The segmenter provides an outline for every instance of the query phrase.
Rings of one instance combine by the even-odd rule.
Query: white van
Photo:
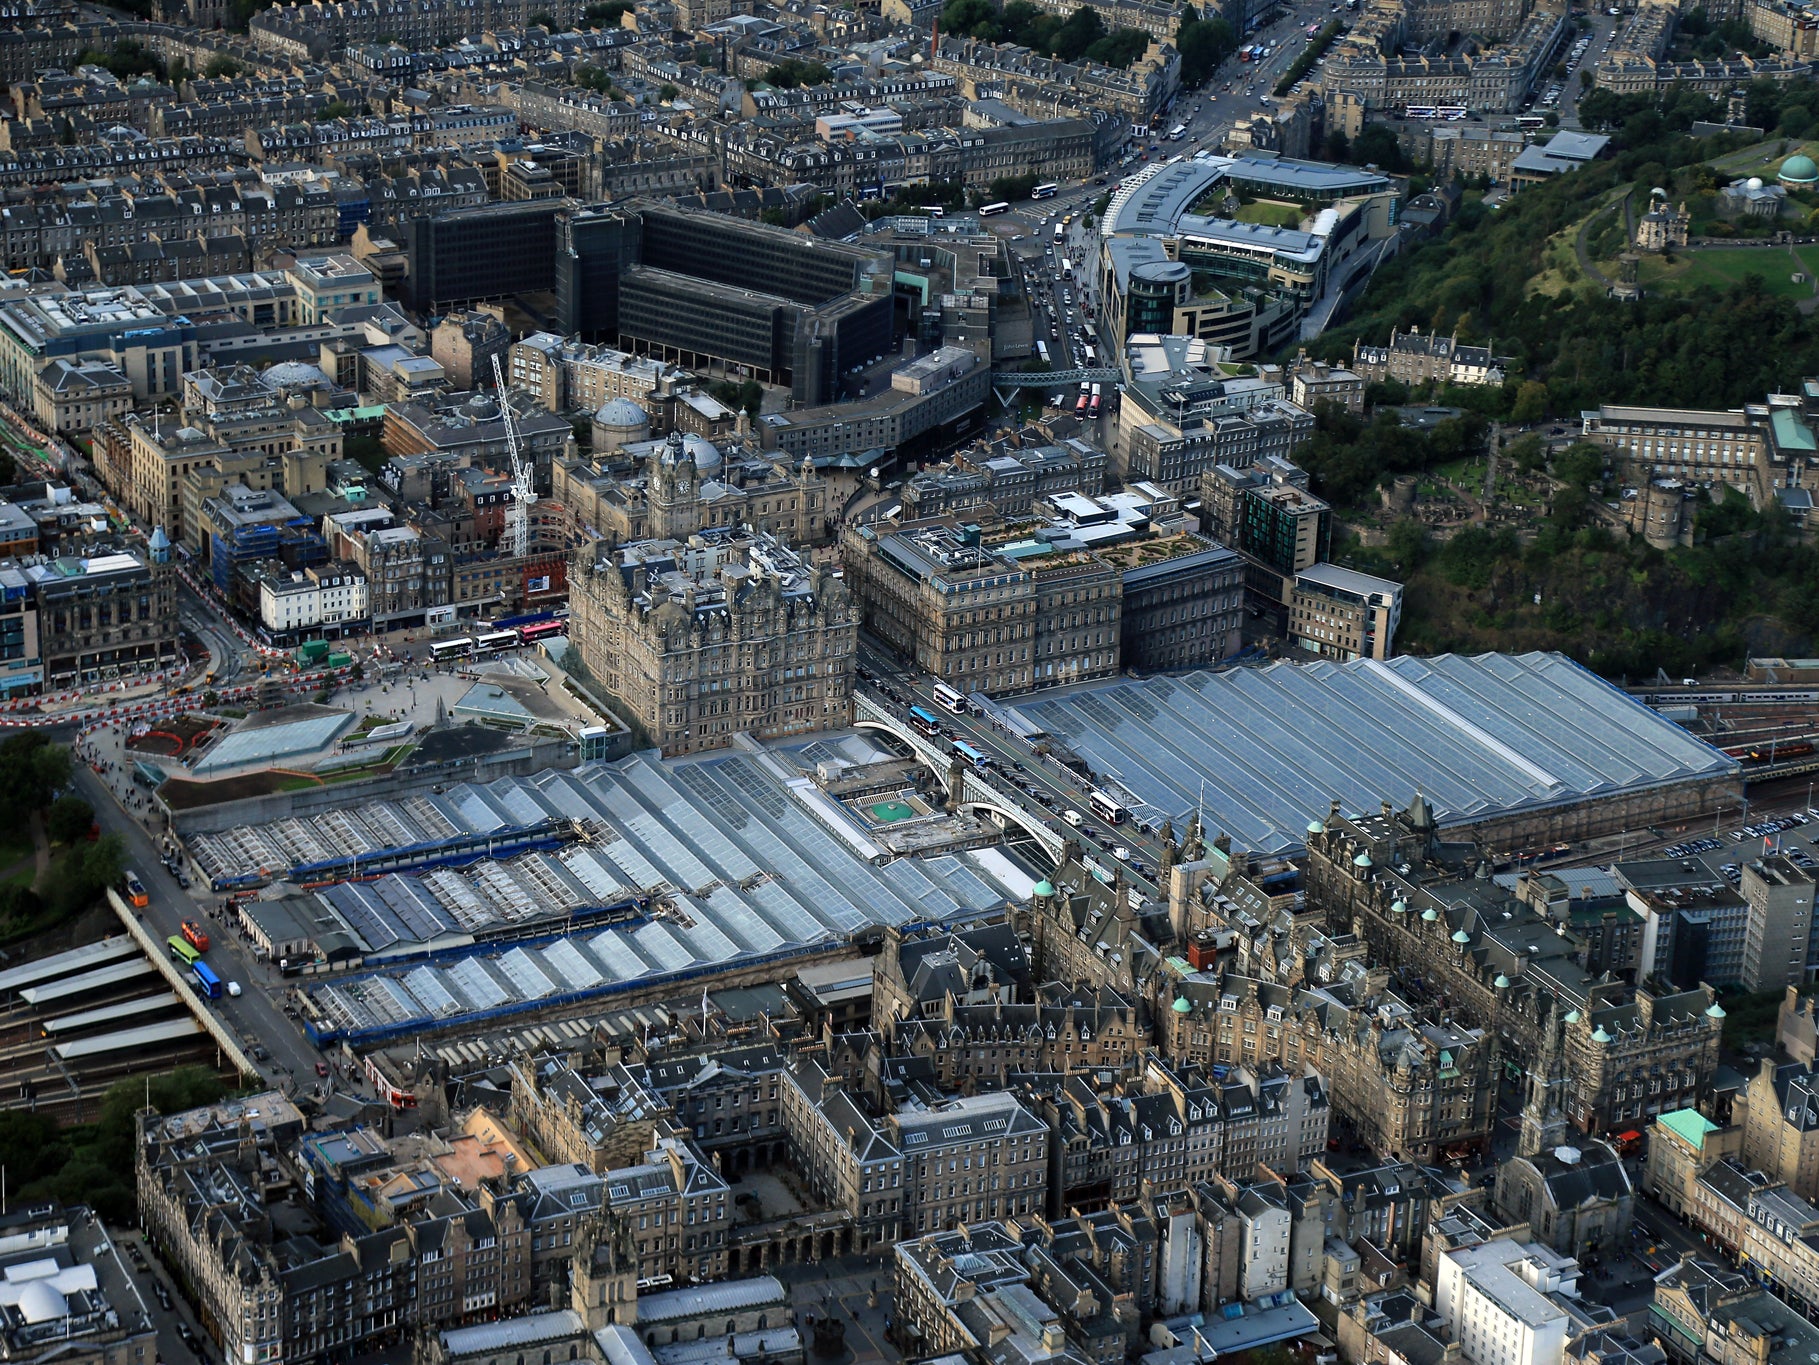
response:
[[[1063,819],[1072,826],[1078,828],[1084,823],[1084,817],[1079,811],[1070,809],[1063,813]]]

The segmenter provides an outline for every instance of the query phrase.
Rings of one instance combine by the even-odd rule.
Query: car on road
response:
[[[1070,825],[1076,828],[1080,828],[1084,822],[1084,816],[1078,811],[1071,809],[1063,813],[1063,819]]]
[[[231,980],[226,983],[228,996],[237,998],[243,995],[243,991],[241,985],[236,981]]]

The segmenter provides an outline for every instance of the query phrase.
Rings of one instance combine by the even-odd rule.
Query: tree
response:
[[[1393,131],[1385,125],[1375,124],[1366,127],[1350,144],[1350,163],[1361,165],[1372,164],[1387,172],[1398,173],[1409,169],[1409,163]]]
[[[1033,172],[1020,175],[999,177],[991,181],[987,188],[987,202],[1012,202],[1029,198],[1039,179]]]
[[[315,122],[322,123],[339,119],[353,117],[354,109],[345,101],[337,98],[329,102],[320,109],[315,117]]]
[[[1201,19],[1183,20],[1175,39],[1181,63],[1182,81],[1189,86],[1197,88],[1205,83],[1238,46],[1231,25],[1223,18]]]
[[[209,60],[204,69],[204,75],[211,79],[230,79],[244,74],[245,68],[240,62],[226,54],[217,54]]]
[[[54,792],[68,783],[71,769],[69,750],[53,743],[43,733],[28,731],[8,737],[0,746],[0,818],[16,829],[24,827],[32,813],[49,805]]]
[[[73,844],[86,838],[94,824],[94,810],[87,801],[70,792],[56,797],[45,814],[46,835],[55,843]]]
[[[767,69],[763,77],[763,83],[778,89],[793,89],[802,86],[815,86],[825,84],[833,78],[830,69],[820,62],[806,62],[792,57]]]
[[[1385,552],[1397,570],[1408,578],[1424,565],[1431,554],[1432,546],[1430,533],[1424,524],[1412,517],[1404,517],[1391,527],[1386,539]]]
[[[542,27],[552,33],[562,32],[562,28],[552,14],[546,12],[536,12],[526,17],[526,27]]]
[[[585,7],[582,13],[582,21],[591,26],[606,28],[622,27],[622,18],[634,8],[630,0],[606,0],[606,3],[593,3]]]
[[[124,846],[118,834],[109,834],[94,842],[80,842],[65,849],[52,864],[45,878],[42,895],[45,904],[60,923],[64,922],[88,909],[108,887],[118,881],[124,871]]]
[[[1536,381],[1525,381],[1520,387],[1510,413],[1510,420],[1517,425],[1532,425],[1544,419],[1547,412],[1548,391],[1545,385]]]
[[[942,9],[940,29],[945,34],[978,38],[987,41],[996,41],[999,30],[999,14],[991,0],[948,0]]]
[[[661,103],[669,103],[675,100],[681,92],[675,85],[666,83],[659,89],[659,98]]]

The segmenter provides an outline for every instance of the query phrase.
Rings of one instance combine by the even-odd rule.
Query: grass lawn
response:
[[[28,832],[24,832],[24,838],[12,837],[0,839],[0,871],[23,859],[30,857],[35,850]]]
[[[1247,223],[1289,228],[1297,228],[1303,219],[1298,206],[1272,201],[1259,201],[1241,206],[1236,215],[1237,220]]]
[[[1725,289],[1753,274],[1761,278],[1766,292],[1772,296],[1800,299],[1812,296],[1814,272],[1819,266],[1819,248],[1809,247],[1797,258],[1782,247],[1726,247],[1677,252],[1673,263],[1654,256],[1643,256],[1639,266],[1639,279],[1645,288],[1687,290],[1703,286]],[[1792,274],[1804,269],[1809,279],[1795,284]]]

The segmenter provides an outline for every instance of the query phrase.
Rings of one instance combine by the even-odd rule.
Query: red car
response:
[[[329,1074],[329,1067],[327,1063],[319,1060],[315,1065],[316,1074],[320,1077],[327,1077]]]

